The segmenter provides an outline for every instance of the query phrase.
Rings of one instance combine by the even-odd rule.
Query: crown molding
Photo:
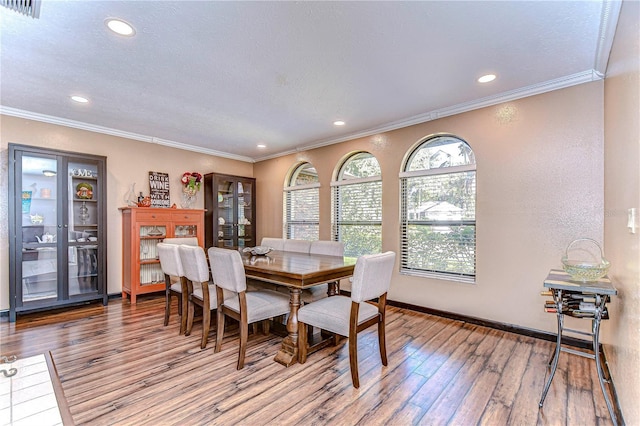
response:
[[[370,136],[399,129],[445,117],[459,114],[486,107],[569,87],[576,85],[601,80],[605,77],[594,69],[590,69],[581,72],[536,84],[468,102],[463,103],[428,112],[404,119],[387,123],[379,127],[374,128],[336,138],[318,141],[309,145],[301,146],[294,149],[263,157],[255,158],[254,162],[263,161],[347,141]]]
[[[179,149],[251,163],[263,161],[339,143],[390,131],[490,106],[569,87],[580,84],[601,80],[604,78],[604,74],[594,69],[590,69],[582,72],[566,76],[491,96],[435,110],[404,119],[390,122],[378,127],[342,136],[338,138],[326,139],[268,156],[254,158],[236,155],[178,142],[90,124],[26,111],[8,107],[0,106],[0,114],[90,131],[144,142],[157,144]]]
[[[253,163],[254,161],[252,158],[209,149],[173,141],[116,129],[91,124],[47,115],[17,109],[0,105],[0,114],[52,124],[114,136],[139,141],[161,145],[178,149],[190,151],[224,158]]]
[[[603,76],[606,74],[608,62],[614,39],[621,8],[622,1],[618,0],[605,0],[603,3],[601,17],[599,32],[597,43],[596,54],[594,64],[594,70]]]

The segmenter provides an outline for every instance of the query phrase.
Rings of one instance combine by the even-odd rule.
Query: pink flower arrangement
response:
[[[199,191],[200,189],[203,176],[197,172],[185,172],[182,177],[181,180],[184,186],[184,189],[194,192]]]

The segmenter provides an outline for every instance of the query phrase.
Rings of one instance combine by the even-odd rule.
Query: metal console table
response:
[[[617,295],[617,291],[606,276],[595,282],[582,282],[572,281],[567,273],[561,270],[551,270],[544,282],[544,287],[550,289],[553,297],[553,305],[556,312],[558,331],[554,354],[549,363],[551,370],[540,399],[539,407],[542,407],[558,365],[560,352],[565,352],[589,358],[595,360],[597,373],[601,389],[614,426],[618,424],[614,409],[605,387],[610,382],[610,378],[604,376],[600,354],[599,332],[601,320],[609,318],[606,305],[611,295]],[[590,336],[593,343],[593,354],[573,349],[562,347],[562,335],[567,332]],[[592,320],[592,329],[590,333],[578,330],[574,330],[564,327],[564,315]],[[581,306],[581,302],[586,304]]]

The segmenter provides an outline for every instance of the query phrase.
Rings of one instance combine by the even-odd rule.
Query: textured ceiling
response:
[[[190,149],[251,161],[395,128],[503,100],[601,78],[604,73],[620,4],[598,1],[342,2],[77,1],[43,0],[38,20],[0,8],[0,112]],[[123,18],[136,28],[136,37],[120,37],[108,31],[103,20],[109,17]],[[497,74],[499,79],[483,86],[475,80],[489,72]],[[74,93],[91,99],[87,105],[75,104],[68,99]],[[331,123],[339,118],[347,123],[337,128]],[[258,142],[268,146],[258,150]]]

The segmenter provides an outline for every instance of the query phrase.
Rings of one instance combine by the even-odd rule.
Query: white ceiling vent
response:
[[[0,0],[0,5],[15,11],[22,14],[35,18],[39,18],[41,0]]]

